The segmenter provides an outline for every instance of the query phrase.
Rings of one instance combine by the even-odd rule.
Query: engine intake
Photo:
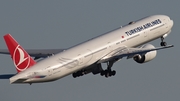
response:
[[[154,51],[148,52],[145,54],[140,54],[136,55],[133,57],[134,61],[136,61],[138,63],[144,63],[148,62],[152,60],[156,57],[157,51],[156,50]],[[150,44],[147,44],[140,47],[141,48],[151,49],[156,48],[154,46]]]

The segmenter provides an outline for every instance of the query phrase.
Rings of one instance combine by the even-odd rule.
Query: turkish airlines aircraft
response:
[[[53,81],[61,78],[71,74],[74,78],[90,73],[96,74],[100,73],[101,77],[102,76],[108,77],[116,75],[116,71],[110,69],[114,63],[120,60],[124,57],[127,57],[127,59],[132,58],[138,63],[144,63],[150,61],[156,57],[156,51],[162,49],[173,47],[173,45],[167,45],[164,41],[165,37],[170,34],[173,25],[173,21],[168,16],[164,15],[152,15],[154,16],[149,16],[139,20],[131,22],[128,24],[117,29],[99,36],[77,45],[66,49],[30,50],[25,51],[16,41],[10,34],[5,34],[4,38],[8,48],[8,50],[3,50],[5,49],[0,50],[0,54],[10,54],[17,71],[17,74],[10,74],[0,75],[0,79],[10,79],[10,83],[30,83],[28,84],[36,83]],[[159,38],[161,39],[161,47],[155,47],[150,44],[144,44],[146,43]],[[107,69],[103,70],[101,64],[103,63],[107,63]],[[39,58],[46,58],[38,62],[34,60]],[[34,59],[30,57],[35,57]]]

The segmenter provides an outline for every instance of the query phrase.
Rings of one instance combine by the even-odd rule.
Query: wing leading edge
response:
[[[130,57],[135,55],[138,54],[146,54],[148,52],[158,50],[169,48],[174,47],[174,45],[167,45],[169,46],[158,47],[150,49],[142,48],[127,48],[127,51],[122,54],[118,54],[118,52],[115,54],[117,54],[116,57],[122,57],[120,58],[125,57],[130,58]]]
[[[142,54],[141,55],[148,53],[147,52],[158,50],[169,48],[174,47],[174,45],[169,45],[161,47],[150,48],[152,49],[142,48],[129,48],[125,46],[121,47],[117,49],[113,52],[104,57],[98,61],[98,63],[102,63],[106,61],[110,61],[114,59],[120,59],[124,57],[127,57],[127,59],[131,58],[136,55],[138,54]],[[109,55],[111,56],[108,56]],[[109,58],[106,58],[107,57]]]

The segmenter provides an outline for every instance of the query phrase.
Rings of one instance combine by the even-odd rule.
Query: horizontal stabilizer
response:
[[[5,75],[0,75],[0,79],[8,79],[17,74],[3,74]]]
[[[10,82],[11,84],[14,83],[23,83],[28,81],[26,80],[32,79],[45,78],[47,76],[45,75],[38,75],[34,76],[25,78],[20,78],[16,79],[10,78]]]
[[[26,80],[28,79],[19,79],[15,81],[12,81],[10,80],[11,85],[13,83],[22,83]]]

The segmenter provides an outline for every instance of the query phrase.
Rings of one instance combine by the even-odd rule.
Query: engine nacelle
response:
[[[144,63],[148,62],[152,60],[156,57],[157,51],[155,50],[156,51],[147,52],[147,53],[142,55],[142,54],[135,55],[133,58],[137,63]],[[154,46],[150,44],[147,44],[140,47],[141,48],[151,49],[156,48]]]

